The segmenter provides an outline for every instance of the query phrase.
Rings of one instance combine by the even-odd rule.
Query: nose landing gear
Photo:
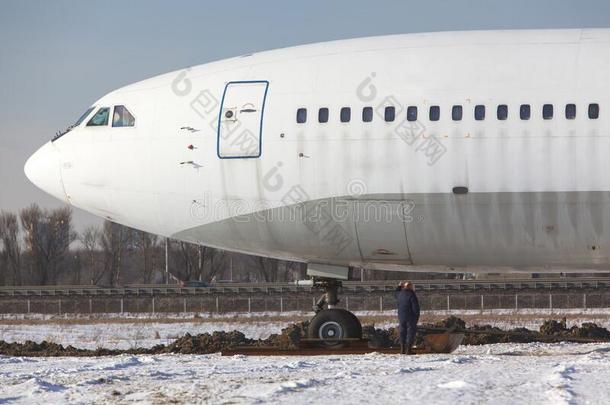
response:
[[[338,294],[341,287],[341,281],[335,279],[314,277],[313,282],[313,287],[323,291],[323,295],[316,303],[314,307],[316,314],[310,322],[308,330],[308,337],[311,339],[319,339],[323,341],[322,344],[335,347],[342,344],[340,340],[349,339],[362,339],[362,327],[360,321],[352,312],[336,307],[339,301]]]

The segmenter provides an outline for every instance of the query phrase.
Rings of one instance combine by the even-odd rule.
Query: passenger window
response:
[[[87,126],[105,126],[108,124],[109,114],[110,109],[105,107],[104,108],[100,108],[92,118],[88,121]]]
[[[114,109],[112,124],[113,127],[133,127],[135,124],[135,117],[128,111],[126,107],[121,105],[116,105]]]
[[[457,121],[458,121],[462,120],[463,110],[461,105],[454,105],[452,108],[452,120]]]
[[[418,116],[418,110],[416,106],[409,106],[407,109],[407,120],[410,121],[416,121]]]
[[[393,122],[395,119],[395,107],[391,106],[389,106],[385,108],[384,114],[384,118],[386,122]]]
[[[342,107],[340,111],[340,121],[344,123],[349,122],[351,118],[351,109],[348,107]]]
[[[553,105],[551,104],[544,104],[543,107],[543,119],[545,120],[549,120],[553,118]]]
[[[598,119],[599,115],[599,105],[595,103],[591,104],[589,104],[588,109],[588,117],[591,119]]]
[[[576,117],[576,105],[574,104],[567,104],[565,109],[565,113],[566,119],[570,120],[574,120]]]
[[[476,105],[474,111],[475,120],[480,121],[485,119],[485,106],[483,105]]]
[[[528,104],[524,104],[520,106],[520,119],[523,120],[529,120],[531,116],[531,106]]]
[[[363,122],[371,122],[373,118],[373,108],[371,107],[364,107],[362,111],[362,118]]]
[[[329,109],[327,108],[320,108],[318,114],[318,119],[319,123],[327,123],[329,119]]]
[[[305,123],[307,119],[307,109],[303,108],[299,108],[297,111],[296,118],[297,123]]]
[[[440,107],[438,106],[431,106],[429,112],[429,117],[430,121],[438,121],[440,118]]]
[[[508,116],[508,106],[506,105],[498,105],[497,110],[497,119],[500,120],[506,120]]]

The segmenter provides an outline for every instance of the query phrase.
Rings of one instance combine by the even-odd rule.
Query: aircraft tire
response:
[[[314,339],[320,339],[327,340],[323,345],[336,347],[341,344],[332,342],[332,339],[338,339],[353,338],[362,339],[362,327],[360,322],[354,314],[346,310],[337,308],[333,308],[320,311],[310,322],[308,329],[308,337]]]

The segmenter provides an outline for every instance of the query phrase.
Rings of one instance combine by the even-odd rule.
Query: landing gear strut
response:
[[[309,324],[308,333],[309,338],[324,340],[326,345],[337,345],[341,343],[332,341],[351,338],[362,339],[362,327],[360,322],[354,314],[344,309],[335,308],[339,301],[338,296],[339,291],[342,285],[340,280],[328,278],[320,278],[314,277],[313,282],[313,287],[323,291],[323,294],[313,307],[316,314]]]
[[[319,290],[323,291],[323,294],[318,300],[315,304],[313,309],[316,314],[323,310],[325,305],[330,309],[335,308],[339,301],[338,296],[339,290],[342,286],[341,281],[335,279],[313,278],[313,288]]]

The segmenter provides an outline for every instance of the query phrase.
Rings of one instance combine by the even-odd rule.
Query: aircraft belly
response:
[[[440,194],[385,195],[381,198],[340,198],[311,201],[305,203],[232,218],[179,232],[174,237],[230,250],[288,259],[347,265],[365,265],[369,263],[388,263],[411,266],[504,266],[516,268],[550,267],[602,269],[607,267],[610,261],[606,252],[610,251],[608,212],[610,192],[543,192],[539,193],[472,193],[464,195]]]
[[[506,266],[517,267],[562,266],[588,267],[605,266],[608,262],[607,252],[610,248],[607,231],[607,208],[610,201],[609,192],[546,192],[542,193],[473,193],[465,195],[441,194],[413,195],[417,220],[406,223],[410,250],[414,264],[460,266]]]
[[[361,199],[351,202],[357,234],[358,245],[361,257],[363,261],[402,263],[412,264],[409,250],[406,229],[406,223],[413,220],[412,213],[412,204],[408,201],[399,200],[365,199]]]

